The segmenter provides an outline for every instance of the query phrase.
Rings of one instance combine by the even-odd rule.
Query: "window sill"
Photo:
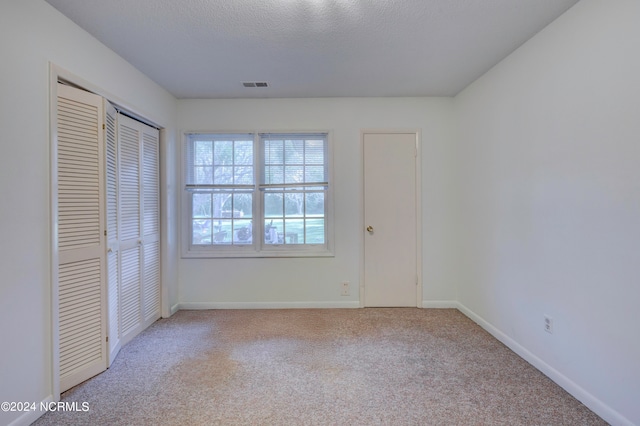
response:
[[[273,249],[260,251],[256,250],[235,250],[237,251],[223,250],[193,249],[182,252],[182,258],[187,259],[231,258],[321,258],[336,257],[332,250],[325,249],[313,250],[308,249],[304,250],[293,250],[280,247],[274,247]]]

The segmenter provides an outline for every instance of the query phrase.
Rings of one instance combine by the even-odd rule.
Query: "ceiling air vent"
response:
[[[248,88],[257,87],[268,87],[268,83],[266,82],[242,82],[243,86]]]

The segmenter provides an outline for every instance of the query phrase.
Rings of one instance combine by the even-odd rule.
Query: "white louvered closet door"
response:
[[[139,142],[141,137],[137,122],[122,115],[118,115],[119,187],[120,213],[119,217],[120,243],[120,328],[122,343],[124,344],[140,332],[142,320],[141,301],[141,264],[142,247],[141,222],[140,146]]]
[[[117,115],[119,163],[119,224],[120,276],[120,343],[124,345],[150,324],[160,317],[160,274],[159,223],[158,147],[159,135],[157,130],[121,114]]]
[[[106,147],[106,191],[107,235],[108,305],[108,327],[109,339],[108,344],[109,350],[108,366],[112,364],[120,349],[120,274],[119,263],[120,257],[119,252],[118,201],[118,165],[117,132],[116,121],[117,113],[115,109],[108,101],[104,100],[105,106],[105,117],[106,129],[105,133]]]
[[[103,161],[103,105],[101,97],[59,83],[57,105],[57,142],[54,146],[56,156],[57,178],[57,211],[58,229],[56,234],[58,255],[59,366],[60,390],[64,391],[105,370],[107,365],[107,335],[105,263],[105,239],[103,234],[104,202],[103,184],[104,180]]]
[[[160,305],[160,237],[159,190],[159,133],[157,129],[145,125],[142,129],[142,160],[143,218],[143,320],[145,328],[161,316]]]

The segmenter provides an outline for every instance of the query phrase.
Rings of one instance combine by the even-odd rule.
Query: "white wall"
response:
[[[50,61],[104,90],[159,124],[167,127],[167,145],[175,144],[175,99],[42,0],[11,0],[0,3],[0,52],[2,59],[0,70],[0,121],[2,152],[0,156],[0,236],[0,396],[0,401],[24,401],[39,402],[52,395],[51,341],[50,206],[49,65]],[[0,412],[0,424],[28,422],[34,418],[28,414],[18,419],[21,413]]]
[[[456,97],[460,200],[459,265],[459,301],[469,312],[478,316],[488,327],[535,362],[607,420],[615,424],[640,423],[640,266],[640,3],[636,0],[583,0]],[[554,317],[554,334],[543,331],[543,314]]]
[[[350,99],[321,98],[315,99],[203,100],[182,100],[178,102],[178,122],[183,130],[237,131],[284,130],[331,130],[333,137],[335,228],[335,257],[304,259],[180,259],[180,306],[196,307],[227,306],[343,306],[358,306],[358,286],[361,280],[360,273],[362,234],[362,155],[360,129],[418,129],[422,130],[423,216],[423,301],[455,301],[455,290],[449,279],[450,216],[451,195],[447,188],[451,177],[452,100],[443,98],[410,98]],[[350,281],[353,286],[350,297],[340,297],[340,281]]]

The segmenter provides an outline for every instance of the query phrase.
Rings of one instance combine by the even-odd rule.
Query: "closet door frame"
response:
[[[61,390],[60,379],[60,371],[59,298],[58,294],[59,290],[58,269],[59,258],[58,243],[56,234],[58,216],[57,211],[58,188],[57,181],[57,153],[56,149],[57,131],[57,115],[58,83],[62,82],[81,89],[89,91],[115,103],[121,108],[137,117],[144,117],[144,114],[137,114],[135,108],[130,107],[128,102],[110,94],[101,88],[55,64],[49,62],[49,119],[50,192],[49,196],[50,218],[49,222],[51,239],[49,248],[51,253],[50,274],[51,291],[50,296],[50,317],[51,349],[49,369],[51,376],[51,396],[46,399],[56,402],[60,401]],[[161,309],[161,317],[168,317],[173,313],[166,297],[169,292],[161,273],[160,285]],[[161,220],[160,241],[164,239],[163,235],[167,225]],[[159,147],[162,151],[164,133],[161,129],[159,137]],[[160,167],[160,182],[164,182],[162,167]],[[161,265],[166,261],[165,255],[161,253]],[[161,218],[166,207],[161,205],[160,210]],[[162,271],[166,267],[161,266]]]

